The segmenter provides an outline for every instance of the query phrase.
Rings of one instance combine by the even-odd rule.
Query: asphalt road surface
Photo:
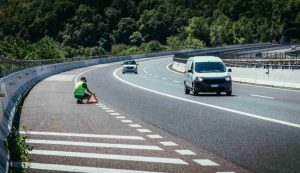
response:
[[[29,153],[30,163],[21,163],[14,160],[12,166],[16,169],[29,167],[29,172],[74,172],[105,173],[157,173],[161,172],[178,173],[197,173],[201,172],[210,173],[248,173],[249,171],[231,162],[192,144],[176,136],[146,122],[136,116],[139,111],[131,106],[138,103],[130,102],[132,97],[136,97],[137,93],[131,94],[133,88],[118,82],[110,73],[111,79],[110,83],[106,82],[107,76],[101,74],[100,69],[112,71],[118,66],[108,67],[114,64],[104,64],[95,66],[74,70],[52,76],[42,81],[33,88],[26,98],[22,109],[20,123],[21,128],[24,126],[28,128],[19,132],[23,134],[27,133],[31,136],[25,141],[34,148]],[[89,83],[96,93],[100,102],[97,104],[76,104],[76,99],[73,98],[73,89],[74,85],[73,80],[77,81],[79,76],[87,74]],[[113,92],[105,88],[111,88],[109,84],[120,85],[120,88],[112,93],[101,94],[106,91]],[[105,98],[110,95],[114,95],[109,98],[119,99],[116,105]],[[144,103],[152,107],[153,110],[162,109],[155,104],[148,104],[146,99]],[[124,110],[116,106],[123,100],[122,107],[127,107]],[[89,77],[95,72],[97,76]],[[143,110],[143,106],[141,106],[138,110]],[[131,115],[131,111],[136,113]],[[92,77],[95,82],[93,84]]]
[[[31,161],[30,172],[92,172],[127,173],[172,172],[177,173],[220,172],[265,172],[300,173],[300,92],[239,84],[233,84],[233,96],[209,94],[200,94],[199,96],[185,95],[183,88],[183,75],[171,71],[166,67],[172,62],[170,58],[157,58],[150,60],[140,60],[139,65],[139,74],[122,74],[120,70],[121,62],[117,63],[94,66],[70,71],[50,77],[35,86],[28,95],[24,103],[21,115],[20,126],[26,126],[31,134],[27,142],[35,148],[29,152]],[[87,77],[89,87],[98,97],[100,103],[96,105],[82,105],[76,104],[72,94],[74,82],[81,76]],[[13,167],[26,167],[26,165],[15,162]]]
[[[96,70],[91,71],[85,74],[89,81],[89,84],[104,101],[117,107],[131,115],[168,132],[191,143],[237,164],[254,172],[300,172],[300,91],[285,90],[239,84],[233,84],[233,96],[225,96],[225,94],[218,96],[214,94],[200,94],[200,96],[185,95],[183,89],[183,78],[182,74],[175,73],[168,70],[167,67],[171,62],[171,58],[163,58],[139,63],[139,74],[122,74],[119,68],[121,63],[117,65],[110,66]]]

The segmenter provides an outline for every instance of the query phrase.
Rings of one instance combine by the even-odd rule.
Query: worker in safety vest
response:
[[[93,94],[89,89],[86,82],[87,82],[86,78],[85,77],[81,77],[81,80],[77,83],[75,84],[74,97],[77,98],[77,104],[83,104],[83,100],[86,99],[91,98],[89,97]]]

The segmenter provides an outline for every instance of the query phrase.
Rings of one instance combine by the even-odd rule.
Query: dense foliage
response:
[[[0,1],[0,53],[8,57],[26,59],[70,57],[78,55],[96,55],[108,53],[119,54],[127,54],[175,49],[185,49],[228,44],[237,44],[261,42],[278,41],[283,31],[289,28],[300,28],[300,0],[115,0],[109,1],[103,0],[5,0]],[[291,30],[292,34],[298,30]]]

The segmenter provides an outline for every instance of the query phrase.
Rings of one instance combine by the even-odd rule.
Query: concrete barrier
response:
[[[274,69],[252,68],[246,68],[230,67],[232,70],[231,76],[232,76],[233,81],[237,82],[246,83],[256,84],[269,86],[278,87],[293,88],[300,89],[300,70],[280,69]],[[186,64],[173,61],[172,68],[180,72],[184,72],[185,70]]]
[[[1,111],[0,120],[0,165],[0,172],[8,172],[9,162],[9,158],[4,143],[6,140],[12,127],[13,120],[19,103],[23,95],[35,84],[41,80],[49,76],[62,72],[78,68],[86,67],[92,65],[108,63],[126,60],[129,59],[133,59],[148,58],[162,56],[172,55],[176,52],[165,52],[146,54],[126,56],[118,56],[105,58],[101,58],[88,60],[56,64],[46,65],[36,67],[20,71],[0,79],[0,95],[3,97],[0,97],[0,107]]]

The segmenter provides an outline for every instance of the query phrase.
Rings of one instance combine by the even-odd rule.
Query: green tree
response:
[[[142,34],[138,31],[135,32],[134,31],[130,37],[129,36],[130,42],[130,43],[134,45],[139,46],[142,44],[143,40]]]
[[[130,39],[129,37],[137,30],[137,26],[136,21],[132,18],[122,18],[119,23],[118,26],[118,28],[116,32],[117,43],[121,43],[128,44],[130,43]]]
[[[209,24],[208,22],[205,18],[201,17],[194,17],[190,19],[189,22],[188,26],[185,29],[185,31],[188,35],[190,37],[202,40],[206,42],[207,43],[209,43],[210,40],[209,35]]]

